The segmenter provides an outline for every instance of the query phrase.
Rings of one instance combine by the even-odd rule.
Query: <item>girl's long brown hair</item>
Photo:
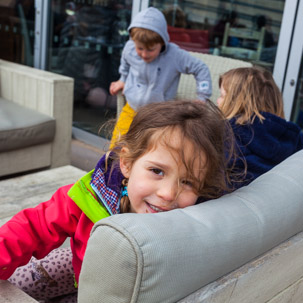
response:
[[[223,74],[219,79],[219,87],[225,90],[226,94],[220,108],[227,119],[230,119],[236,117],[236,123],[240,124],[252,123],[257,116],[262,122],[264,119],[261,112],[268,112],[284,118],[283,102],[282,95],[273,78],[271,72],[259,67],[252,67],[250,68],[241,68],[233,69]]]

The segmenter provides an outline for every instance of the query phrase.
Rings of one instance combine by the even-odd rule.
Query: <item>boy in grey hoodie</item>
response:
[[[167,30],[167,24],[164,15],[156,8],[150,7],[137,14],[128,29],[130,33],[131,39],[125,44],[121,58],[121,63],[119,69],[121,76],[119,80],[110,84],[110,94],[115,95],[122,89],[127,101],[120,115],[114,130],[112,140],[112,144],[119,135],[126,133],[136,112],[139,107],[149,103],[165,101],[173,99],[176,95],[181,73],[193,74],[196,80],[197,93],[198,99],[205,100],[210,98],[212,92],[211,83],[211,79],[208,67],[200,60],[192,56],[186,51],[179,48],[176,44],[169,42],[169,36]]]

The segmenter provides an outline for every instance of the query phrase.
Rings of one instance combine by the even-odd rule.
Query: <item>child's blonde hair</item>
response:
[[[152,48],[155,44],[159,43],[164,46],[164,42],[161,36],[157,33],[151,30],[143,28],[137,27],[135,27],[130,30],[130,35],[132,39],[132,40],[142,43],[145,47],[150,48]]]
[[[189,179],[194,180],[194,188],[198,195],[206,199],[216,198],[220,196],[225,192],[230,190],[231,178],[231,168],[229,164],[231,158],[235,159],[233,150],[234,142],[233,135],[229,124],[223,116],[218,108],[211,102],[178,100],[155,103],[144,106],[139,109],[129,129],[128,133],[122,136],[117,141],[112,153],[119,159],[122,147],[127,147],[128,154],[123,154],[129,161],[132,164],[138,159],[146,153],[156,147],[159,142],[178,154],[187,171]],[[170,143],[169,136],[175,134],[175,130],[179,131],[183,143],[189,142],[193,145],[191,159],[185,158],[183,145],[177,150]],[[121,211],[126,213],[129,209],[129,200],[121,200]],[[199,167],[199,175],[195,176],[193,171],[197,171],[197,163],[204,166]]]
[[[260,112],[268,112],[284,118],[283,102],[282,95],[273,78],[271,72],[259,67],[252,67],[250,68],[241,68],[233,69],[220,76],[219,81],[219,87],[225,90],[226,94],[220,108],[227,119],[230,119],[236,117],[236,124],[242,124],[252,123],[257,116],[262,121],[265,119]]]

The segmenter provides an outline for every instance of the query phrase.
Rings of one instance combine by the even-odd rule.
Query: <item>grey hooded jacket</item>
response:
[[[211,79],[208,67],[200,60],[192,56],[186,51],[179,48],[176,44],[169,42],[169,36],[167,30],[167,24],[164,15],[156,8],[150,7],[137,14],[128,29],[138,27],[151,30],[159,34],[162,38],[165,44],[164,48],[156,59],[149,63],[145,63],[138,55],[135,49],[135,45],[133,41],[129,40],[124,47],[121,58],[121,63],[119,68],[120,80],[125,83],[124,94],[129,105],[135,110],[146,104],[173,99],[176,95],[179,81],[182,73],[189,74],[193,74],[196,80],[197,95],[199,99],[204,100],[210,97],[212,92]]]

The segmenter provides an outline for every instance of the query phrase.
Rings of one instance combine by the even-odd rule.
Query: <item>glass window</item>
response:
[[[34,0],[19,0],[15,1],[0,1],[0,58],[6,60],[31,66],[33,66],[34,33],[35,27],[35,5]]]
[[[291,120],[298,124],[303,130],[303,57],[302,57],[300,70],[298,78],[296,91],[294,103],[292,116]]]
[[[237,1],[215,0],[185,0],[163,1],[151,0],[149,4],[160,9],[166,17],[168,24],[168,29],[170,36],[172,42],[187,50],[225,56],[250,61],[257,65],[262,65],[272,71],[275,58],[281,23],[285,0],[272,1],[248,0],[239,2]]]
[[[74,102],[73,125],[92,133],[99,134],[99,128],[108,119],[115,117],[116,111],[116,97],[109,95],[108,89],[111,82],[119,79],[118,69],[120,64],[120,60],[121,52],[125,43],[129,39],[127,28],[130,22],[131,16],[132,1],[106,1],[102,0],[70,1],[52,0],[50,16],[51,27],[48,68],[50,71],[73,77],[75,81],[74,90]]]
[[[74,98],[73,125],[95,134],[99,134],[99,128],[105,121],[116,116],[116,98],[110,95],[108,89],[111,82],[119,78],[118,68],[119,68],[121,52],[125,43],[129,39],[127,28],[131,19],[132,6],[136,7],[142,5],[143,1],[135,0],[51,0],[49,12],[49,30],[46,68],[50,71],[73,77],[75,81]],[[167,20],[170,37],[172,42],[189,51],[201,52],[247,60],[254,64],[264,66],[272,71],[275,60],[285,0],[270,0],[266,1],[254,0],[233,1],[223,0],[150,0],[149,5],[159,8],[164,14]],[[33,66],[33,62],[35,23],[35,0],[7,0],[0,2],[0,58],[15,62]]]

